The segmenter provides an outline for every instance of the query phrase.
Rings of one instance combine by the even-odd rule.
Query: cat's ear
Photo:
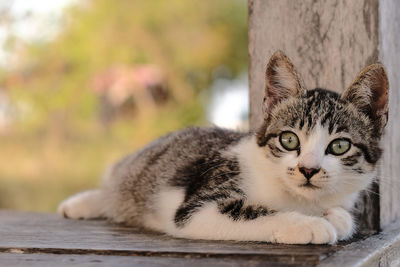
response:
[[[342,99],[349,101],[370,118],[378,135],[380,135],[388,120],[388,102],[389,84],[387,75],[384,67],[381,63],[376,63],[364,68],[356,78],[348,89],[346,89],[342,95]]]
[[[271,110],[274,106],[282,100],[293,96],[298,97],[305,93],[304,89],[303,84],[292,63],[288,57],[284,53],[280,51],[276,51],[272,56],[269,61],[266,68],[266,82],[264,102],[264,110],[267,112]]]

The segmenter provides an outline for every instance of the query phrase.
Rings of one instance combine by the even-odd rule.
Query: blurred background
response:
[[[91,0],[0,0],[0,208],[54,212],[59,202],[71,194],[97,186],[103,171],[114,161],[166,133],[192,125],[208,126],[213,124],[223,127],[246,130],[248,113],[247,58],[247,0],[194,0],[190,1],[174,0],[137,0],[133,1]]]

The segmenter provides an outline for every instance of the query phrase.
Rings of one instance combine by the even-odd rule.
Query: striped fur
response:
[[[319,88],[307,91],[293,65],[283,53],[278,51],[271,58],[267,66],[264,113],[264,123],[256,133],[242,133],[216,128],[191,128],[172,133],[159,139],[115,164],[107,174],[101,188],[73,196],[61,203],[58,212],[69,218],[85,218],[104,217],[116,222],[148,228],[179,237],[205,239],[259,241],[296,244],[320,243],[334,243],[351,237],[355,228],[350,211],[359,192],[367,187],[376,175],[376,165],[382,153],[379,143],[387,118],[388,83],[384,68],[380,63],[365,68],[348,89],[342,94]],[[329,145],[339,139],[345,149],[343,153],[334,153]]]

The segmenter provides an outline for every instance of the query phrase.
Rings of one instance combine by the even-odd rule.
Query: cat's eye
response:
[[[286,132],[282,132],[279,138],[279,140],[282,146],[283,147],[287,150],[289,151],[296,150],[298,149],[300,144],[297,136],[295,133],[288,131],[284,131]]]
[[[334,154],[332,155],[338,156],[342,155],[348,151],[351,147],[351,142],[347,139],[339,138],[341,139],[336,139],[331,142],[328,146],[327,151],[327,153]]]

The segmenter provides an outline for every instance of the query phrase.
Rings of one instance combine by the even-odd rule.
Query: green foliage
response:
[[[78,2],[65,10],[59,34],[53,40],[25,44],[19,63],[12,70],[2,69],[0,78],[6,86],[13,103],[24,110],[20,121],[0,139],[0,173],[0,207],[48,211],[54,209],[58,201],[75,191],[95,186],[102,171],[113,161],[167,132],[187,126],[204,124],[204,109],[197,95],[210,86],[213,69],[222,66],[228,68],[234,77],[247,68],[247,2],[243,0],[193,0],[189,1],[175,0],[138,0],[134,1],[88,0]],[[172,98],[163,106],[131,117],[118,119],[109,128],[104,128],[98,118],[100,102],[92,89],[92,77],[114,66],[133,66],[141,64],[151,64],[160,67],[165,74],[168,86],[172,92]]]
[[[37,64],[35,68],[44,76],[51,78],[53,87],[64,83],[69,88],[87,86],[88,79],[95,73],[116,64],[138,64],[149,63],[159,65],[167,74],[170,85],[175,91],[178,99],[184,96],[193,96],[187,92],[191,88],[202,89],[206,88],[210,81],[210,72],[216,67],[223,65],[229,67],[234,74],[246,68],[247,51],[246,0],[221,0],[217,1],[207,0],[184,1],[180,0],[159,0],[125,1],[95,0],[97,1],[87,1],[66,11],[66,16],[64,21],[65,29],[54,41],[48,44],[37,45],[31,49]]]

